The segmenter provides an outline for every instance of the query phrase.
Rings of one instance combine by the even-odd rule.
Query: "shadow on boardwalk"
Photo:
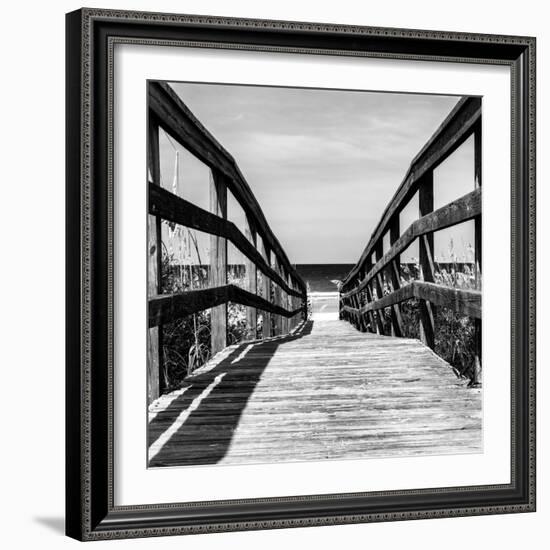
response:
[[[245,352],[250,344],[244,343],[240,345],[214,367],[207,371],[188,378],[179,396],[175,398],[149,422],[148,430],[149,462],[150,467],[215,464],[225,457],[242,414],[262,374],[280,345],[296,340],[312,333],[313,321],[307,321],[298,332],[293,335],[262,342],[255,343],[250,353],[252,361]]]

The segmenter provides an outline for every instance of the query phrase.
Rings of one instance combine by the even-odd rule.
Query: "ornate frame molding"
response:
[[[67,15],[67,435],[67,535],[83,540],[90,540],[257,529],[262,529],[534,511],[535,507],[535,91],[535,38],[527,37],[337,25],[313,23],[91,9],[82,9]],[[512,76],[512,383],[512,483],[504,485],[327,495],[117,507],[113,503],[112,419],[113,321],[112,150],[114,45],[121,43],[239,49],[261,51],[510,65]],[[350,36],[366,39],[357,46],[350,46]],[[340,47],[322,47],[328,36]]]

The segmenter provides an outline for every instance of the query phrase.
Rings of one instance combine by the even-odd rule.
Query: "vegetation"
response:
[[[210,310],[205,310],[162,326],[163,375],[166,392],[179,387],[185,378],[211,359],[211,319]],[[177,255],[163,244],[161,283],[161,292],[167,294],[177,293],[209,287],[209,267],[203,263],[197,240],[193,231],[181,226],[171,227],[172,232],[171,237],[176,234],[179,247]],[[245,306],[234,303],[227,303],[227,341],[229,345],[261,336],[263,328],[263,313],[258,311],[257,326],[253,328],[248,326]],[[228,266],[228,283],[246,289],[246,273],[243,265]]]
[[[209,309],[194,314],[163,325],[162,332],[163,367],[164,387],[168,391],[179,386],[184,378],[209,360],[211,356],[211,322]],[[169,253],[167,249],[163,246],[163,252],[161,274],[161,292],[169,294],[204,288],[208,285],[209,274],[207,268],[201,264],[199,248],[192,232],[188,230],[188,242],[193,246],[199,259],[199,265],[189,265],[177,264],[173,253]]]
[[[432,306],[434,316],[435,336],[435,352],[453,366],[461,377],[472,380],[474,376],[475,362],[475,322],[471,317],[459,314],[449,308],[438,306]],[[481,290],[481,279],[476,273],[472,247],[469,247],[468,254],[459,259],[454,252],[452,239],[449,248],[449,262],[435,263],[434,277],[436,284],[466,290]],[[404,336],[412,338],[419,338],[421,330],[419,312],[420,302],[416,299],[411,299],[400,304],[400,308],[404,331]],[[401,264],[401,285],[420,279],[420,266],[417,258],[413,258],[413,262]],[[391,333],[391,308],[386,308],[382,315],[382,320],[386,334]],[[383,292],[386,295],[392,291],[385,278]]]

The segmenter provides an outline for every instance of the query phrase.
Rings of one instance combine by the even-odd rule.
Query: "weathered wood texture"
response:
[[[162,266],[160,217],[148,214],[147,243],[147,290],[148,298],[156,295],[160,292],[161,270]],[[148,404],[159,396],[161,388],[162,378],[161,374],[162,364],[162,327],[157,326],[149,328],[147,336],[147,366]],[[148,164],[150,172],[147,177],[151,179],[148,185],[152,188],[160,187],[159,127],[155,119],[150,116],[148,120]]]
[[[454,374],[450,366],[417,340],[360,333],[345,321],[309,321],[298,335],[230,347],[187,380],[181,390],[161,397],[150,407],[148,432],[150,467],[201,464],[273,463],[286,461],[470,453],[481,451],[481,395],[479,389],[469,389]]]
[[[269,311],[264,310],[263,317],[262,338],[271,337],[272,333],[272,328],[271,315]],[[262,292],[265,300],[271,303],[271,287],[272,283],[268,277],[263,277],[263,287]],[[271,254],[268,248],[262,239],[262,250],[261,248],[262,255],[267,265],[271,265]]]
[[[477,216],[474,221],[475,253],[476,290],[482,290],[482,223],[481,216]],[[482,128],[480,123],[476,128],[474,135],[474,157],[475,185],[481,192],[482,180]],[[475,366],[472,384],[481,384],[482,350],[482,319],[475,319]]]
[[[232,302],[259,309],[284,317],[292,317],[301,311],[301,307],[291,311],[269,302],[263,298],[234,285],[229,284],[222,286],[173,294],[165,294],[156,296],[148,300],[148,321],[149,327],[153,327],[168,323],[194,313],[210,308],[214,311],[216,307]]]
[[[447,307],[458,313],[476,318],[481,318],[482,310],[482,297],[481,292],[477,291],[465,290],[446,287],[433,283],[418,281],[414,281],[379,299],[368,303],[359,310],[348,306],[344,306],[343,310],[355,315],[358,313],[363,315],[371,311],[376,311],[413,298],[417,298],[421,300],[425,300],[441,306]]]
[[[210,235],[210,287],[225,287],[227,281],[227,241],[223,236]],[[227,343],[227,305],[224,301],[218,304],[212,304],[211,315],[211,353],[216,353],[226,347]],[[210,171],[210,211],[224,221],[227,217],[227,188],[223,177],[219,172]],[[152,318],[150,306],[149,311],[149,324]],[[173,298],[169,301],[176,303]],[[163,323],[158,323],[160,327]],[[151,299],[149,303],[151,307]]]
[[[238,229],[234,223],[199,207],[165,189],[149,184],[149,212],[163,219],[216,236],[229,240],[252,262],[267,276],[281,286],[290,294],[300,297],[304,294],[289,287],[280,275],[268,265],[249,239]]]
[[[434,269],[432,253],[434,240],[433,233],[425,233],[419,240],[419,261],[422,279],[426,282],[432,283],[434,280]],[[431,302],[425,300],[420,300],[419,306],[420,328],[421,341],[433,350],[435,346],[435,337],[434,314]],[[434,201],[433,194],[433,170],[424,175],[420,181],[419,192],[419,215],[422,217],[432,213]]]
[[[261,208],[233,157],[199,121],[167,83],[161,82],[149,82],[149,110],[160,122],[162,128],[166,131],[177,141],[212,169],[222,174],[228,187],[247,214],[253,221],[257,231],[270,249],[277,257],[299,286],[302,291],[306,290],[305,284],[292,266],[284,250],[270,228]]]
[[[384,254],[368,272],[364,279],[356,286],[348,291],[342,293],[342,297],[346,298],[364,289],[373,278],[392,261],[398,259],[400,254],[417,238],[481,216],[481,189],[477,189],[464,196],[420,218],[411,224],[407,230],[397,239],[388,252]]]
[[[256,295],[257,293],[257,269],[255,263],[248,259],[245,264],[246,273],[247,289],[251,294]],[[255,307],[248,306],[246,309],[247,329],[246,339],[256,339],[257,319],[257,311]],[[249,224],[247,222],[247,226],[245,233],[246,238],[254,245],[254,249],[256,250],[256,236],[255,232],[251,231]]]
[[[481,98],[477,97],[462,98],[426,144],[413,160],[403,181],[388,204],[367,245],[358,262],[346,277],[343,283],[344,290],[349,290],[348,285],[353,286],[353,281],[372,253],[377,243],[388,229],[388,225],[392,217],[403,207],[418,188],[420,181],[425,174],[429,172],[446,158],[470,136],[481,119]]]

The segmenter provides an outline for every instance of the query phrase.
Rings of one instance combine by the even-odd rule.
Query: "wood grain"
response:
[[[376,311],[413,298],[430,301],[437,305],[448,307],[459,313],[481,319],[482,309],[481,292],[446,287],[433,283],[418,281],[414,281],[379,299],[368,303],[359,310],[346,306],[343,309],[354,315],[359,311],[363,315],[371,311]]]
[[[212,169],[222,173],[226,178],[227,185],[248,216],[252,218],[257,231],[294,279],[302,291],[306,290],[306,285],[291,264],[284,250],[270,228],[261,208],[233,157],[198,120],[169,85],[164,82],[150,82],[148,87],[149,109],[151,114],[157,118],[161,127],[177,141]]]
[[[166,294],[153,297],[148,299],[148,327],[160,326],[191,314],[211,308],[215,308],[228,302],[233,302],[287,317],[292,317],[301,311],[301,306],[295,310],[289,311],[275,304],[270,303],[262,297],[247,291],[234,285],[229,284],[223,286],[172,294]]]
[[[343,283],[345,289],[354,280],[388,227],[390,220],[408,201],[417,189],[420,179],[434,168],[446,158],[470,136],[481,119],[481,97],[467,97],[460,99],[455,107],[413,160],[403,181],[388,204],[358,262],[346,277]]]
[[[360,291],[382,270],[402,252],[417,238],[481,216],[481,190],[477,189],[464,196],[413,222],[400,238],[395,242],[387,253],[383,255],[369,271],[363,280],[357,284],[354,288],[342,293],[342,297],[348,297]]]
[[[215,214],[199,207],[163,188],[149,184],[149,213],[166,220],[229,240],[267,276],[281,286],[290,294],[302,297],[304,293],[294,290],[288,286],[281,276],[267,264],[265,260],[246,236],[238,229],[234,223]]]
[[[294,335],[262,341],[252,344],[230,347],[186,381],[184,392],[162,396],[151,408],[148,435],[152,467],[211,464],[265,463],[327,459],[472,453],[481,451],[481,397],[479,389],[469,389],[457,378],[448,364],[417,340],[390,337],[358,332],[347,321],[309,321]],[[177,425],[178,417],[186,420]]]

